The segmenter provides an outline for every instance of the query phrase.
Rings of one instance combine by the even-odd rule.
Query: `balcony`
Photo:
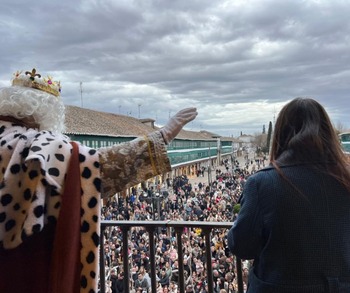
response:
[[[184,261],[182,237],[185,228],[200,228],[204,234],[205,246],[205,253],[207,272],[206,276],[209,292],[214,292],[213,269],[211,261],[211,241],[212,231],[215,229],[230,229],[233,223],[229,222],[175,221],[101,221],[100,256],[100,280],[106,280],[105,264],[103,260],[105,259],[104,242],[104,233],[108,227],[118,226],[122,232],[122,254],[124,277],[124,292],[130,292],[129,283],[130,278],[129,255],[128,249],[123,249],[129,247],[130,237],[130,229],[134,227],[144,227],[148,233],[149,239],[149,249],[151,288],[149,292],[156,293],[157,291],[155,252],[155,238],[157,235],[157,230],[164,228],[175,231],[178,257],[178,271],[179,275],[178,282],[178,292],[185,293]],[[243,293],[242,263],[240,259],[236,258],[236,263],[238,292]],[[100,293],[106,293],[106,282],[100,282]]]

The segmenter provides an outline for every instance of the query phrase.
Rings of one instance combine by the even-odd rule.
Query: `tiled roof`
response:
[[[66,129],[65,134],[72,134],[100,135],[130,137],[131,136],[142,136],[155,130],[148,124],[143,122],[155,121],[152,119],[139,119],[129,116],[104,112],[101,112],[89,109],[81,108],[76,106],[66,105],[66,115],[65,119]],[[219,135],[205,131],[196,132],[183,129],[178,135],[177,138],[181,139],[196,140],[214,140],[221,135]],[[222,140],[230,140],[233,138],[221,137]]]
[[[196,140],[211,140],[215,139],[214,136],[216,137],[216,136],[208,132],[204,131],[196,132],[183,129],[178,135],[177,138],[181,139]]]
[[[79,134],[98,135],[121,136],[141,136],[153,131],[155,130],[152,127],[141,122],[137,119],[133,117],[98,111],[67,105],[66,108],[66,114],[65,121],[67,134]]]

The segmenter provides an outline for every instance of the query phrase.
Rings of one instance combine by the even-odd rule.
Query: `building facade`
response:
[[[75,141],[77,141],[89,147],[96,148],[105,147],[129,141],[158,129],[154,124],[155,121],[151,119],[138,119],[133,117],[103,112],[72,106],[66,106],[66,116],[65,121],[66,127],[65,134]],[[168,178],[172,178],[183,175],[192,176],[196,176],[198,170],[204,167],[219,165],[224,158],[232,159],[239,154],[240,144],[236,139],[228,137],[224,137],[205,131],[198,132],[185,130],[181,130],[178,136],[167,146],[167,150],[170,161],[173,170],[167,174],[163,174],[153,179],[153,183],[162,182]]]

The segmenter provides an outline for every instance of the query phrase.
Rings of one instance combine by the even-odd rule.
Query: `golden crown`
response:
[[[26,70],[23,75],[22,71],[18,71],[14,73],[14,77],[12,81],[12,85],[15,86],[21,86],[33,88],[44,91],[57,97],[60,95],[61,90],[61,86],[59,81],[53,81],[52,77],[48,76],[47,78],[41,78],[41,75],[37,73],[35,68],[33,68],[31,72]]]

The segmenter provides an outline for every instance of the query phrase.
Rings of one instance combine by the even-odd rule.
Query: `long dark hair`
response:
[[[296,98],[284,106],[278,116],[275,127],[270,156],[270,162],[278,171],[283,176],[280,166],[288,164],[299,163],[309,163],[315,168],[332,176],[346,187],[350,192],[350,175],[349,166],[337,135],[328,115],[323,106],[313,99],[309,98]]]

